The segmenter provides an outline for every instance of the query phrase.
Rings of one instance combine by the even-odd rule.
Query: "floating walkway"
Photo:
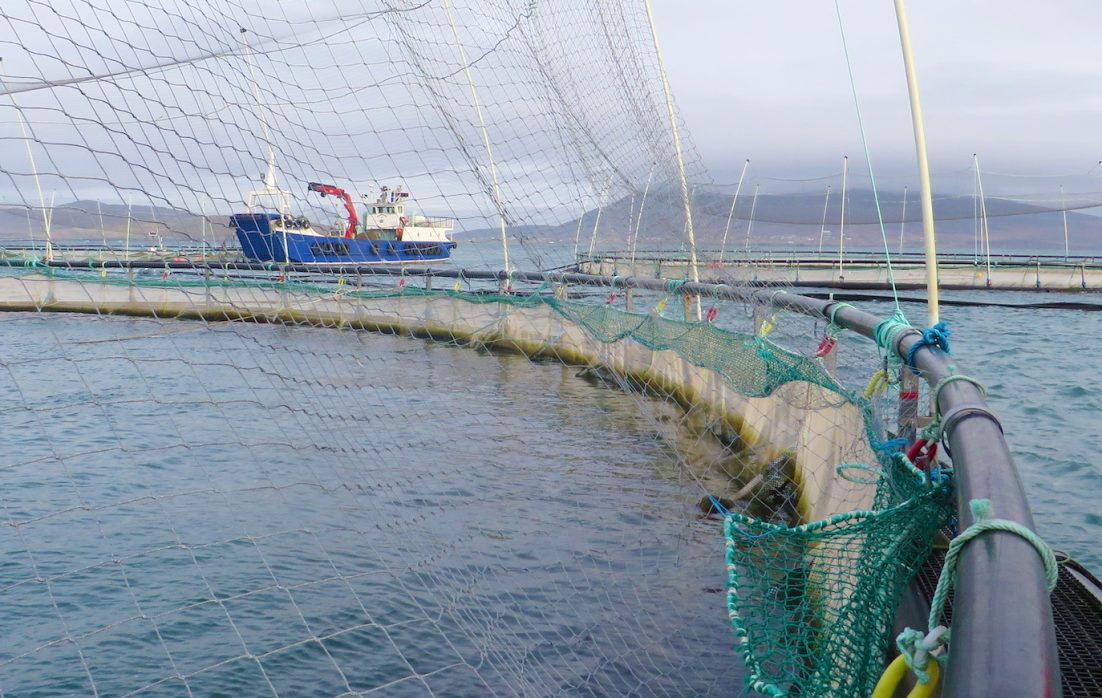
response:
[[[750,257],[729,255],[721,262],[718,255],[697,264],[701,282],[877,290],[890,288],[888,269],[882,254],[855,252],[844,257],[778,251],[757,253]],[[1065,258],[1061,256],[1004,255],[980,258],[970,255],[939,255],[938,269],[940,288],[947,290],[991,289],[999,290],[1102,291],[1102,258]],[[693,278],[685,255],[658,254],[637,255],[633,260],[629,254],[612,253],[578,260],[581,272],[597,275],[676,279]],[[925,289],[925,262],[920,256],[908,254],[892,258],[892,271],[898,290]]]

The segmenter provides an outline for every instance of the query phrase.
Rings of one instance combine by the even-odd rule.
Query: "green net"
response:
[[[951,500],[947,484],[932,485],[886,453],[882,458],[874,508],[868,511],[852,511],[793,527],[731,512],[725,520],[725,530],[729,578],[728,609],[750,675],[746,678],[754,691],[771,696],[870,696],[884,665],[895,614],[906,584],[929,554],[937,530],[949,521]]]

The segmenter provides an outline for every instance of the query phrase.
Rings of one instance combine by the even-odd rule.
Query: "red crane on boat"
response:
[[[320,193],[323,197],[327,195],[331,195],[339,197],[343,199],[348,213],[348,225],[345,234],[345,238],[353,238],[358,222],[358,217],[351,196],[344,190],[333,185],[312,182],[308,184],[308,191],[312,191]]]

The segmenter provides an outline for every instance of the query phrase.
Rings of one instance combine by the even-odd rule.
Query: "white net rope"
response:
[[[703,298],[699,317],[675,290],[625,293],[537,280],[477,278],[477,272],[504,269],[503,224],[513,272],[565,269],[685,279],[688,229],[668,112],[646,11],[636,2],[384,2],[380,3],[172,2],[156,7],[127,0],[25,0],[0,6],[0,233],[3,249],[0,412],[8,439],[0,467],[0,694],[602,694],[697,695],[735,691],[742,675],[723,601],[722,525],[708,496],[768,520],[787,523],[868,504],[870,488],[834,477],[837,462],[872,462],[864,414],[812,357],[827,328],[810,320],[776,319],[739,303]],[[409,219],[451,219],[457,243],[443,280],[388,272],[306,273],[246,262],[229,221],[258,189],[327,232],[347,226],[344,208],[307,191],[311,181],[345,188],[359,210],[401,185]],[[707,176],[686,135],[681,142],[702,247],[718,248],[722,212],[710,216]],[[842,376],[855,384],[879,367],[874,350],[842,338],[853,364]],[[645,250],[660,251],[673,267],[631,265]],[[753,284],[753,271],[731,266],[721,279]]]

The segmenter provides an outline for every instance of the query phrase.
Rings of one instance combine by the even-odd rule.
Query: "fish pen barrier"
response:
[[[947,326],[911,327],[894,290],[882,318],[849,305],[834,289],[912,288],[924,271],[912,254],[918,222],[938,222],[943,255],[942,284],[969,290],[965,302],[990,301],[989,287],[1089,292],[1102,287],[1102,266],[1088,255],[1102,165],[1069,177],[1022,177],[967,167],[919,184],[899,158],[898,172],[862,173],[845,158],[801,165],[800,180],[767,176],[785,163],[743,165],[737,183],[720,183],[706,163],[730,149],[695,147],[667,75],[650,0],[539,0],[307,3],[249,0],[164,3],[4,0],[0,23],[8,28],[0,73],[0,420],[0,695],[636,696],[743,695],[863,698],[936,692],[970,698],[1095,693],[1088,672],[1061,670],[1093,646],[1053,631],[1071,600],[1088,610],[1097,585],[1038,539],[1015,463],[979,380],[951,353]],[[1031,482],[1042,532],[1056,519],[1062,544],[1096,530],[1089,511],[1068,527],[1047,479]],[[1022,330],[1031,348],[1050,338],[1043,327]],[[1008,360],[1000,377],[1035,380]],[[1021,258],[991,250],[1057,251]],[[1053,423],[1039,441],[1076,428]]]
[[[989,531],[961,551],[955,577],[951,648],[945,669],[946,695],[1039,695],[1060,681],[1052,610],[1043,558],[1017,527],[1032,531],[1032,517],[997,418],[987,406],[980,385],[964,375],[934,338],[897,320],[884,321],[842,302],[812,299],[782,290],[564,272],[490,272],[450,268],[310,267],[247,263],[202,266],[188,262],[92,261],[79,264],[30,260],[0,275],[0,310],[23,312],[55,312],[188,319],[211,323],[241,321],[369,330],[546,357],[593,372],[624,390],[672,401],[705,422],[720,441],[752,453],[754,462],[725,485],[698,478],[704,511],[721,514],[727,542],[728,608],[750,688],[767,695],[869,695],[891,650],[897,611],[909,626],[924,627],[922,604],[908,606],[906,588],[947,526],[963,532],[977,523],[971,502],[990,500],[1005,529]],[[928,437],[952,455],[952,470],[932,457],[923,472],[904,452],[923,424],[913,410],[918,386],[900,388],[898,406],[912,402],[912,413],[889,432],[874,398],[845,388],[832,373],[835,336],[844,329],[880,344],[888,374],[913,372],[927,383],[940,433]],[[810,317],[829,329],[815,357],[786,350],[768,337],[776,313]],[[715,322],[718,310],[752,309],[754,332],[721,329]],[[691,313],[694,299],[705,299],[710,311],[698,322]]]

